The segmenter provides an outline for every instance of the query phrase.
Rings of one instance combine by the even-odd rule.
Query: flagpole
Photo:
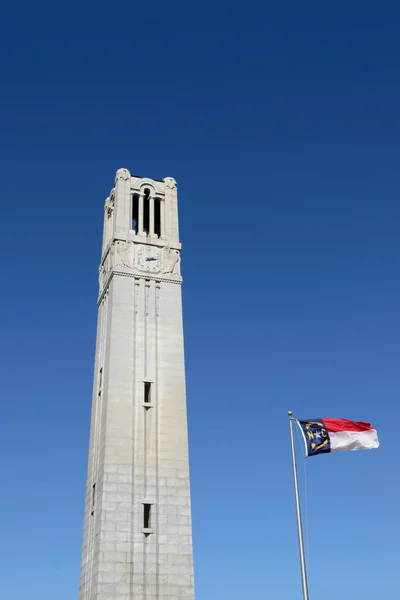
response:
[[[298,486],[297,469],[295,449],[294,441],[293,424],[292,411],[288,411],[289,418],[292,456],[293,472],[295,496],[297,523],[299,547],[300,559],[301,573],[303,597],[303,600],[309,600],[308,589],[306,566],[305,558],[303,537],[301,517],[299,494]]]

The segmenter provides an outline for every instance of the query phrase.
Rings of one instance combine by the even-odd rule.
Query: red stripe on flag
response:
[[[364,422],[357,422],[349,420],[343,419],[326,419],[322,419],[322,420],[327,430],[332,432],[351,431],[357,432],[358,431],[366,431],[375,429],[368,423]]]

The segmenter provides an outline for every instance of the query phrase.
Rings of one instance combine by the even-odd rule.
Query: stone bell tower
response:
[[[127,169],[118,169],[115,184],[105,204],[102,258],[99,271],[98,319],[88,468],[80,590],[79,600],[194,600],[189,472],[181,295],[180,254],[176,181],[171,177],[161,181],[131,176]]]

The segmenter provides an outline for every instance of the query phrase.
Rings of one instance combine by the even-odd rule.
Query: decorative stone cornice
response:
[[[145,274],[133,273],[128,273],[120,271],[113,271],[113,274],[121,276],[132,277],[136,279],[153,280],[157,282],[163,282],[177,284],[182,284],[182,279],[181,277],[174,279],[161,276]]]
[[[112,270],[107,280],[101,293],[98,298],[97,305],[100,305],[104,297],[108,292],[109,286],[113,277],[116,276],[120,276],[133,278],[139,280],[141,279],[146,281],[153,280],[157,283],[168,283],[182,285],[182,277],[174,279],[170,278],[157,276],[146,274],[133,273],[129,273],[121,271],[116,271]]]

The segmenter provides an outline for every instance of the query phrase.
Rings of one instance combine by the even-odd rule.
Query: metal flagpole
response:
[[[299,546],[300,560],[303,596],[303,600],[309,600],[308,589],[306,566],[305,559],[303,537],[301,517],[298,484],[297,469],[294,440],[293,425],[292,411],[288,411],[289,418],[292,456],[293,472],[294,481],[295,499],[296,507],[297,523]]]

